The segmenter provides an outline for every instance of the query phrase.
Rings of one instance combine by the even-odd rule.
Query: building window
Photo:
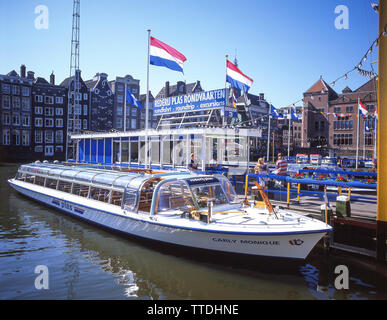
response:
[[[54,155],[54,147],[52,146],[45,146],[44,152],[45,156],[50,156]]]
[[[84,114],[85,116],[88,115],[88,105],[84,105]]]
[[[14,145],[18,145],[16,146],[20,145],[20,131],[18,130],[14,130],[12,133],[12,137]]]
[[[74,128],[76,130],[80,130],[81,128],[81,119],[75,119]]]
[[[16,113],[14,114],[12,114],[12,125],[19,126],[20,124],[20,114]]]
[[[50,96],[45,96],[44,98],[44,102],[47,104],[54,104],[54,97]]]
[[[6,96],[5,94],[2,98],[2,108],[6,109],[10,109],[10,104],[11,106],[10,100],[10,96]]]
[[[117,107],[117,113],[115,113],[119,116],[122,116],[123,114],[123,108],[121,107]]]
[[[43,96],[41,95],[35,95],[35,102],[39,102],[42,103],[43,101]]]
[[[131,129],[137,129],[137,119],[131,119]]]
[[[116,121],[116,127],[118,128],[122,128],[122,118],[117,118]]]
[[[55,139],[56,143],[61,144],[63,143],[63,131],[61,130],[57,130],[55,134]]]
[[[9,113],[3,113],[2,117],[2,121],[3,125],[10,125],[11,122],[11,118]]]
[[[2,93],[5,94],[10,94],[10,85],[8,84],[3,83],[2,86]]]
[[[30,109],[30,99],[28,98],[23,97],[22,100],[22,110],[27,111],[31,110]]]
[[[30,88],[28,87],[22,86],[22,96],[26,97],[30,96]]]
[[[58,104],[63,104],[63,97],[56,97],[55,99],[55,103]]]
[[[43,131],[41,130],[35,130],[35,142],[36,144],[44,142],[43,141]]]
[[[30,144],[30,133],[27,131],[22,131],[22,145],[25,146],[29,146]]]
[[[118,84],[117,87],[117,91],[119,92],[123,92],[124,90],[124,85],[120,84]]]
[[[63,126],[63,120],[62,118],[59,118],[55,119],[55,126],[59,128],[62,128]]]
[[[43,146],[39,145],[41,146],[35,146],[34,151],[34,152],[39,153],[43,152]]]
[[[375,106],[373,105],[367,105],[367,108],[369,112],[374,112],[375,110]]]
[[[20,98],[18,97],[13,97],[12,100],[13,104],[13,108],[20,108]]]
[[[43,118],[35,118],[35,119],[34,123],[35,127],[43,127]]]
[[[81,115],[81,105],[80,104],[76,104],[75,107],[74,111],[75,115]]]
[[[46,130],[45,133],[45,143],[52,143],[54,142],[53,135],[53,131],[51,130]]]
[[[43,107],[36,107],[34,108],[35,114],[39,115],[43,114]]]
[[[86,130],[87,130],[88,126],[88,122],[87,119],[84,119],[83,122],[83,129]]]
[[[30,126],[30,115],[26,114],[23,114],[22,117],[22,125],[25,126]]]
[[[45,116],[54,116],[54,108],[52,107],[45,107]]]
[[[341,113],[341,107],[335,107],[334,109],[334,113]]]
[[[55,111],[56,116],[62,116],[64,112],[63,113],[63,108],[56,108]]]
[[[20,95],[20,87],[17,85],[13,85],[12,88],[12,94],[15,95]]]
[[[117,95],[117,102],[119,103],[123,103],[124,102],[124,98],[123,95]]]
[[[88,99],[88,95],[89,94],[85,93],[83,95],[83,100],[87,100]],[[98,94],[98,93],[97,92],[97,94]]]
[[[347,106],[346,108],[346,112],[349,113],[353,112],[354,111],[354,107],[352,106]]]
[[[3,129],[3,145],[10,145],[10,130],[8,129]]]
[[[52,118],[45,118],[45,127],[49,127],[50,128],[54,127],[54,119]]]

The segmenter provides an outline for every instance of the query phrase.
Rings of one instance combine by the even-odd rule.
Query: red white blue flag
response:
[[[364,118],[367,116],[368,112],[367,108],[364,105],[361,101],[359,97],[358,102],[358,104],[359,114],[362,115],[363,119]]]
[[[238,69],[236,65],[227,60],[226,71],[226,82],[230,83],[232,87],[237,88],[241,90],[243,90],[247,93],[253,83],[252,79],[245,75]]]
[[[153,37],[150,37],[150,64],[157,66],[162,66],[176,71],[183,72],[183,63],[187,60],[186,57],[175,49],[157,39]]]

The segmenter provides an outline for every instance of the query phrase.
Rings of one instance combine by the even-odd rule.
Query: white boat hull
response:
[[[124,211],[119,207],[84,198],[11,179],[9,183],[16,190],[26,196],[70,215],[78,217],[88,222],[125,234],[171,244],[228,253],[281,258],[300,259],[305,259],[310,252],[320,239],[332,229],[328,228],[319,230],[286,232],[279,231],[274,227],[271,232],[253,232],[210,230],[192,228],[179,226],[167,225],[157,218],[148,215],[129,213]]]

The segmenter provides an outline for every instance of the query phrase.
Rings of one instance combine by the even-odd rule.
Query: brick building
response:
[[[303,117],[301,137],[303,148],[319,148],[326,153],[333,151],[336,156],[347,157],[354,157],[356,154],[356,141],[359,128],[359,156],[372,157],[374,149],[374,116],[377,103],[377,79],[373,78],[355,90],[346,87],[340,94],[333,90],[321,77],[313,86],[304,93],[304,100]],[[369,111],[367,119],[360,118],[360,125],[358,129],[357,125],[358,100],[359,98]],[[366,124],[370,132],[365,131]]]

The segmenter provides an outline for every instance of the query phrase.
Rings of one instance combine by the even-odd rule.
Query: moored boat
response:
[[[204,175],[187,172],[163,172],[159,173],[139,172],[129,172],[47,163],[33,163],[20,166],[15,178],[9,180],[10,185],[16,190],[26,196],[71,215],[76,216],[88,222],[128,235],[171,244],[226,253],[283,258],[305,259],[311,250],[324,235],[332,230],[330,226],[318,220],[303,216],[284,209],[274,209],[266,197],[264,202],[241,202],[228,179],[221,175]]]

